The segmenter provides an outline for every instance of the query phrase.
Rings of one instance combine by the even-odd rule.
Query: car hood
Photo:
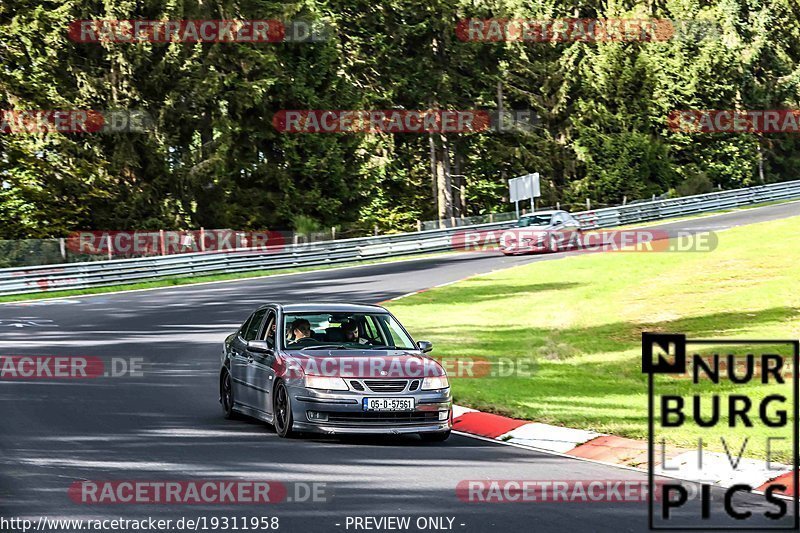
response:
[[[372,350],[345,349],[341,350],[315,350],[311,352],[290,351],[283,354],[275,371],[298,377],[304,374],[333,377],[378,379],[395,378],[403,378],[410,379],[445,375],[445,370],[436,360],[428,356],[408,351],[398,350]]]
[[[550,226],[528,226],[530,227],[516,228],[512,228],[507,236],[505,233],[502,240],[505,242],[511,240],[535,239],[539,240],[547,236],[552,230]]]

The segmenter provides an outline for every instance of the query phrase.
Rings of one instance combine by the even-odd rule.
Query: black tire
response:
[[[230,373],[226,370],[224,370],[220,378],[220,397],[225,419],[234,419],[238,418],[238,414],[233,410],[234,400],[234,393]]]
[[[293,420],[291,405],[291,400],[285,385],[281,380],[276,386],[274,393],[274,403],[273,407],[274,415],[274,425],[277,435],[283,438],[293,437],[294,433],[292,430]]]
[[[423,442],[443,442],[447,440],[450,436],[452,430],[445,430],[447,431],[436,432],[432,432],[420,433],[420,436]]]

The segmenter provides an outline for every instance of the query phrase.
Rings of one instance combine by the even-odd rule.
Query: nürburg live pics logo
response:
[[[798,362],[799,342],[795,340],[691,340],[680,334],[642,333],[642,371],[648,379],[648,430],[649,524],[651,530],[797,530],[800,525],[798,514]]]

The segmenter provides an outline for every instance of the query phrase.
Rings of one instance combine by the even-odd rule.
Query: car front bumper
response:
[[[311,389],[290,387],[288,391],[291,398],[294,431],[330,434],[401,434],[446,431],[452,429],[452,400],[449,389],[396,394],[374,393],[363,393],[351,391],[326,391]],[[362,400],[366,397],[414,397],[415,410],[406,412],[365,412],[362,407]],[[327,414],[327,420],[314,420],[309,418],[309,412]]]
[[[534,244],[516,245],[518,244],[502,247],[501,250],[503,254],[510,255],[543,252],[547,250],[546,244]]]

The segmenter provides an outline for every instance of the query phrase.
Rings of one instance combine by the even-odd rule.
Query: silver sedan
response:
[[[426,441],[443,441],[449,437],[452,424],[452,401],[448,379],[442,366],[427,354],[432,348],[431,343],[424,341],[415,342],[395,317],[384,308],[372,305],[323,303],[283,304],[274,303],[261,306],[224,342],[219,378],[220,400],[227,418],[243,414],[271,423],[280,437],[302,432],[321,433],[330,435],[367,433],[394,434],[418,433]]]

